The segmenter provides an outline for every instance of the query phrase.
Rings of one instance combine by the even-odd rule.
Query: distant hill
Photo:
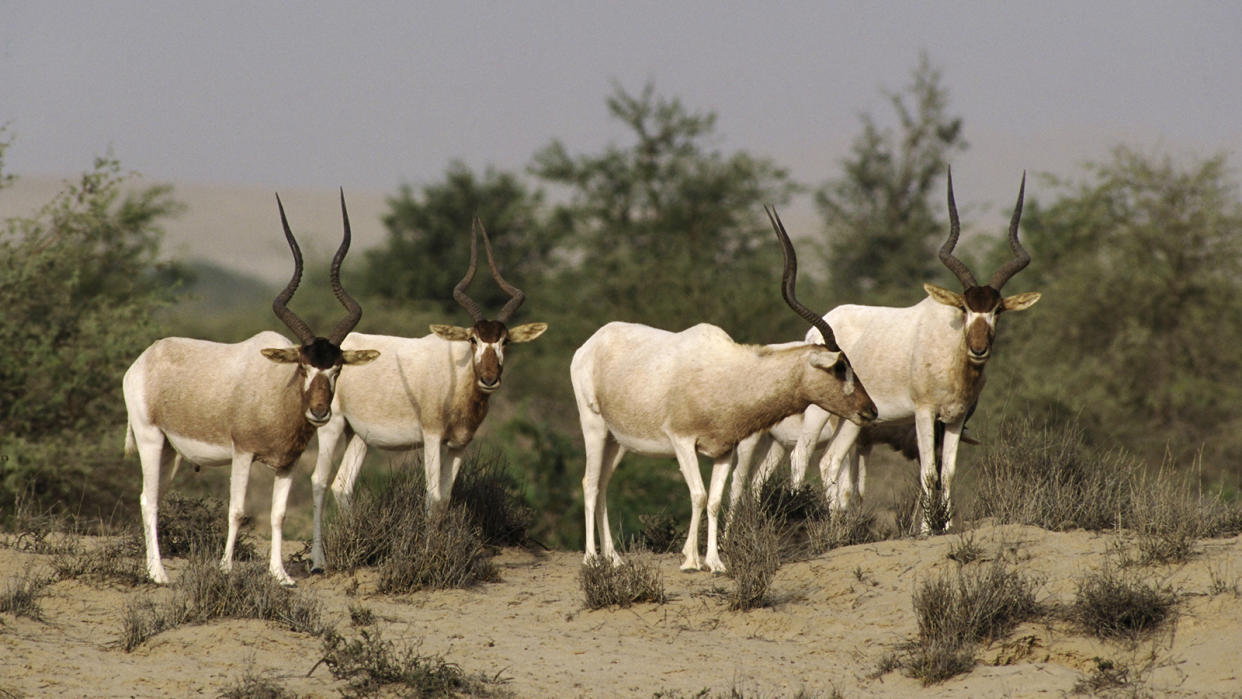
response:
[[[256,299],[270,299],[280,290],[278,285],[226,267],[209,260],[196,259],[182,263],[182,268],[189,274],[189,280],[178,292],[179,297],[178,308],[185,310],[207,308],[224,311],[255,306]]]
[[[342,235],[339,193],[336,189],[295,189],[274,184],[270,186],[182,183],[173,183],[173,196],[188,206],[181,216],[164,222],[166,233],[161,247],[164,257],[184,261],[204,261],[258,280],[281,285],[289,273],[289,251],[281,231],[275,197],[279,190],[292,229],[304,253],[308,269],[325,268]],[[380,218],[388,211],[385,192],[353,190],[344,182],[353,238],[352,253],[381,244],[387,234]],[[32,216],[76,177],[20,176],[11,185],[0,190],[0,220],[14,216]],[[130,182],[136,188],[161,183],[157,178],[135,177]]]

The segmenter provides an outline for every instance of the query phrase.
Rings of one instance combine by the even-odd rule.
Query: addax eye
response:
[[[469,336],[469,341],[471,345],[477,345],[477,338],[474,336]]]

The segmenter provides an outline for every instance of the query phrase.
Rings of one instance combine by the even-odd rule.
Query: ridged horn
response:
[[[797,268],[796,254],[791,241],[774,207],[765,206],[765,210],[781,245],[784,258],[784,269],[782,277],[782,296],[786,302],[797,315],[810,323],[821,332],[826,348],[835,351],[841,351],[832,329],[823,318],[803,305],[797,300],[795,291]]]
[[[511,298],[503,307],[497,317],[498,322],[507,323],[515,311],[521,306],[525,299],[525,294],[520,289],[504,280],[495,264],[492,251],[487,233],[479,218],[475,217],[473,221],[474,234],[482,234],[486,255],[493,278],[496,282]]]
[[[327,337],[330,342],[339,346],[347,334],[356,327],[362,317],[362,310],[359,304],[345,291],[340,281],[340,267],[349,249],[351,241],[351,229],[346,208],[342,187],[340,191],[340,197],[344,231],[342,242],[333,258],[330,270],[330,282],[332,290],[337,299],[347,310],[347,316],[336,325]]]
[[[307,323],[288,308],[287,304],[294,294],[299,284],[303,270],[303,261],[300,249],[291,231],[281,200],[277,194],[278,209],[285,236],[293,255],[295,268],[291,279],[287,286],[275,298],[272,305],[275,314],[296,336],[301,345],[310,344],[314,339],[314,335]]]
[[[947,197],[950,221],[950,232],[949,237],[939,250],[939,258],[946,267],[954,273],[965,289],[977,286],[976,280],[967,266],[952,254],[960,233],[960,223],[954,197],[950,166],[948,173]]]
[[[477,231],[472,231],[470,259],[468,268],[464,276],[454,288],[452,293],[453,297],[467,312],[475,323],[485,319],[479,306],[465,292],[465,288],[471,283],[477,267]]]
[[[1030,263],[1031,257],[1018,241],[1018,230],[1024,198],[1025,172],[1023,173],[1020,190],[1009,228],[1008,238],[1014,258],[1006,263],[994,273],[988,285],[999,291],[1008,280]]]

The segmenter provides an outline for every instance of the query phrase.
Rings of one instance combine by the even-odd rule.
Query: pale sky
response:
[[[1022,171],[1075,174],[1083,161],[1104,159],[1115,144],[1184,157],[1230,152],[1235,168],[1242,153],[1242,2],[348,2],[81,2],[0,0],[0,121],[14,140],[6,170],[22,175],[74,175],[109,149],[127,167],[158,181],[288,188],[391,192],[404,182],[418,185],[438,180],[451,160],[522,172],[535,151],[557,137],[574,153],[598,153],[608,142],[625,142],[626,132],[608,118],[604,102],[614,80],[635,93],[649,80],[662,95],[679,97],[691,109],[718,112],[718,147],[771,157],[811,187],[837,175],[864,111],[892,124],[883,91],[904,88],[923,50],[943,73],[952,112],[963,117],[969,150],[953,162],[958,201],[977,206],[978,223],[1002,227]],[[809,195],[793,205],[810,216]]]

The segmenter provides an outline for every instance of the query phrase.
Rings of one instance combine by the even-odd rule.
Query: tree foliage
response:
[[[120,388],[124,370],[156,335],[151,313],[160,305],[176,272],[157,260],[161,221],[181,210],[167,185],[127,190],[118,161],[108,157],[97,159],[93,168],[32,217],[7,219],[0,231],[0,307],[5,308],[5,321],[0,327],[0,344],[11,349],[10,359],[0,365],[0,505],[23,493],[51,503],[78,494],[103,507],[113,507],[117,493],[99,469],[119,467],[126,416]]]
[[[783,305],[779,298],[780,254],[760,209],[763,203],[783,204],[795,189],[786,169],[765,158],[741,151],[727,154],[713,148],[716,114],[689,111],[678,99],[658,96],[650,83],[634,95],[617,86],[606,102],[610,116],[624,124],[634,141],[627,145],[611,145],[597,155],[571,155],[563,143],[554,141],[535,155],[532,171],[540,178],[568,189],[570,203],[559,208],[558,222],[573,227],[574,293],[596,327],[609,320],[634,320],[677,331],[699,322],[711,322],[756,341],[775,341],[774,328],[794,328],[794,322],[773,324],[772,317]]]
[[[1180,164],[1167,156],[1154,156],[1119,146],[1108,161],[1089,166],[1083,179],[1047,178],[1061,193],[1046,208],[1037,202],[1024,213],[1022,235],[1034,261],[1018,278],[1024,286],[1044,293],[1037,311],[1006,328],[1001,338],[1006,376],[995,381],[1013,385],[1007,402],[1011,409],[1040,411],[1054,418],[1080,413],[1095,442],[1124,445],[1158,460],[1166,448],[1183,457],[1205,446],[1209,462],[1237,463],[1242,454],[1238,407],[1242,399],[1242,243],[1242,199],[1223,155]],[[996,260],[1009,253],[998,249]]]
[[[507,279],[531,281],[546,273],[557,245],[537,219],[542,193],[531,191],[517,176],[489,168],[480,176],[458,161],[447,169],[444,180],[425,185],[417,197],[409,184],[402,186],[397,195],[388,200],[390,210],[383,220],[390,234],[382,247],[367,251],[361,291],[387,299],[396,300],[455,316],[462,311],[450,294],[466,270],[469,258],[471,222],[477,215],[488,232],[498,263]],[[495,313],[509,297],[491,281],[480,242],[480,271],[468,293],[486,312]]]
[[[961,118],[950,115],[947,89],[942,85],[941,76],[924,54],[905,92],[886,95],[899,121],[897,131],[881,127],[870,114],[862,115],[862,131],[853,141],[850,158],[844,159],[842,176],[829,180],[816,193],[816,202],[827,225],[829,282],[835,303],[864,303],[872,305],[908,305],[922,298],[920,283],[945,274],[934,252],[948,230],[938,212],[944,212],[944,178],[951,155],[966,149]]]

